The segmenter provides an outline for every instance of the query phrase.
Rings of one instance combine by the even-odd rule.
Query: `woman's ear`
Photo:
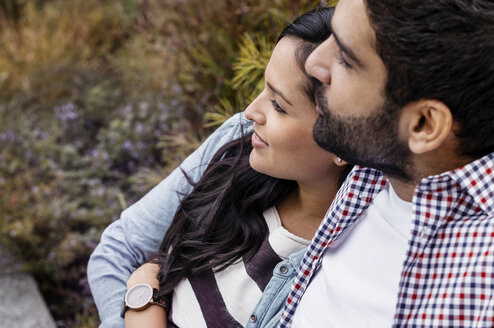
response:
[[[408,137],[408,144],[411,151],[416,154],[423,154],[437,149],[445,140],[451,131],[453,122],[453,118],[450,109],[443,102],[436,100],[421,100],[405,106],[403,113],[404,117],[405,131]]]
[[[349,163],[343,160],[339,157],[337,157],[335,156],[333,160],[334,164],[338,166],[342,167],[348,164]]]

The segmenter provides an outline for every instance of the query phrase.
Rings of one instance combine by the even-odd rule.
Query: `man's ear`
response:
[[[405,131],[408,136],[408,142],[410,150],[416,154],[421,154],[435,150],[443,143],[451,131],[453,122],[453,118],[449,107],[442,102],[437,100],[421,100],[407,105],[403,110],[404,117]]]

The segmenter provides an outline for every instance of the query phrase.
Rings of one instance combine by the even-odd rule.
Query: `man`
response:
[[[286,303],[280,327],[493,327],[494,317],[494,134],[494,2],[477,0],[339,0],[332,23],[333,35],[312,53],[306,64],[307,71],[322,83],[316,94],[320,116],[314,128],[314,137],[320,146],[351,163],[366,166],[353,171],[342,188],[304,257]]]

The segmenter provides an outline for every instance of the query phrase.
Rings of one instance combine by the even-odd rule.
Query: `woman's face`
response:
[[[319,147],[312,138],[312,129],[318,115],[315,110],[315,105],[305,91],[309,81],[295,60],[295,52],[301,40],[291,37],[284,37],[275,47],[265,71],[265,87],[263,91],[248,107],[245,112],[245,116],[254,122],[254,133],[252,139],[253,149],[250,155],[250,165],[257,171],[274,177],[305,182],[315,181],[319,182],[329,177],[334,178],[338,169],[334,162],[336,156]]]

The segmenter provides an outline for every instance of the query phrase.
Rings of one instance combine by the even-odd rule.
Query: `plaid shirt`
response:
[[[393,327],[494,327],[494,152],[461,168],[424,179],[416,188],[413,200],[413,216],[411,237],[402,270]],[[360,214],[366,210],[374,198],[388,182],[383,174],[373,169],[358,167],[353,170],[340,190],[300,264],[300,270],[291,288],[280,323],[281,328],[289,327],[298,304],[313,275],[320,267],[322,257],[328,245],[334,242],[348,229],[359,220]]]

